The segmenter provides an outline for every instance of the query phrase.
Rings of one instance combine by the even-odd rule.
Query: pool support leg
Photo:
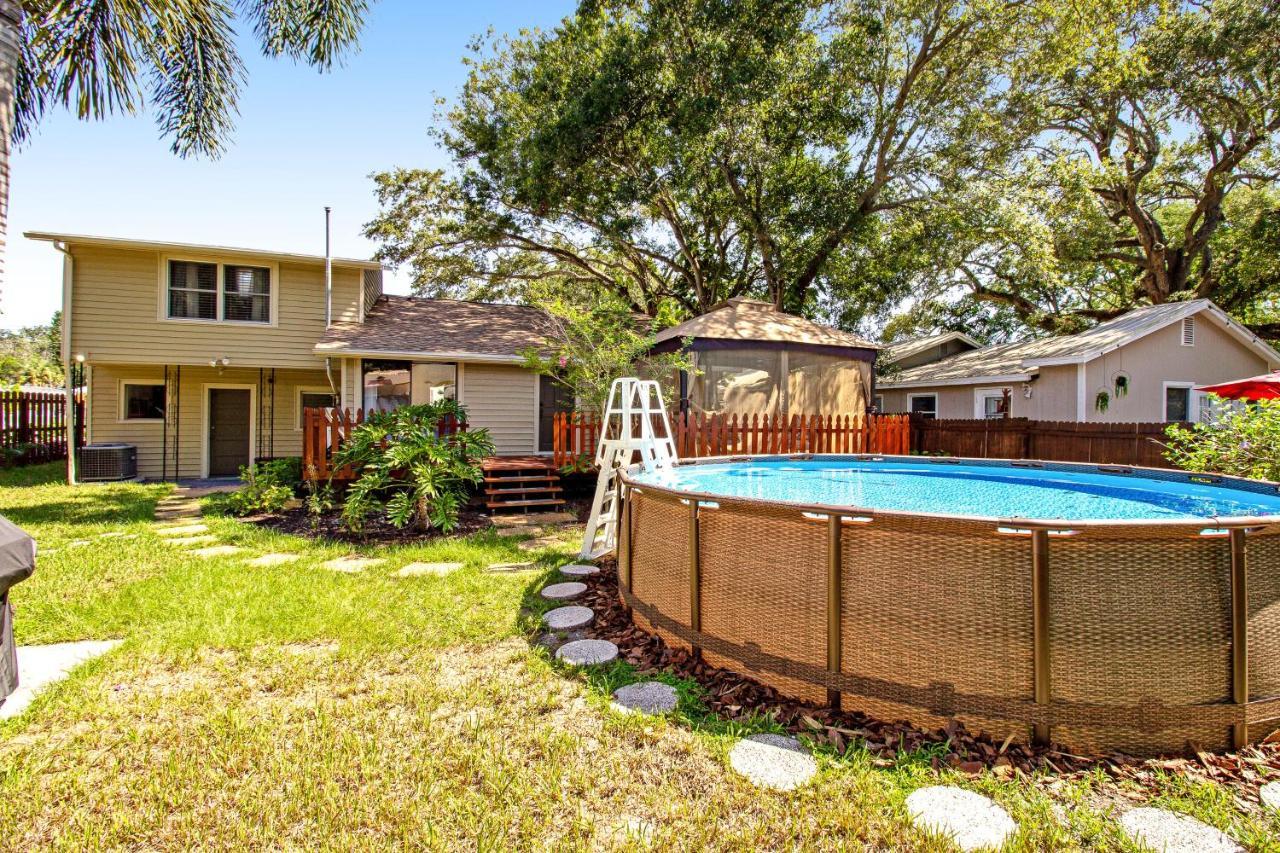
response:
[[[700,549],[698,512],[699,504],[697,500],[689,500],[689,543],[690,627],[694,633],[701,632],[700,605],[700,589],[701,585],[699,553]],[[691,651],[696,660],[701,658],[701,648],[692,644]]]
[[[1049,620],[1049,535],[1046,529],[1035,529],[1032,534],[1033,662],[1033,700],[1038,705],[1049,705],[1052,700],[1050,641]],[[1038,723],[1033,725],[1033,742],[1041,747],[1050,743],[1050,727],[1046,724]]]
[[[837,514],[831,514],[828,518],[827,617],[827,670],[833,674],[839,674],[841,670],[842,640],[841,634],[842,566],[842,549],[841,544],[842,526],[841,517]],[[828,705],[834,709],[839,710],[841,706],[841,695],[839,690],[828,688],[827,693]]]
[[[1247,579],[1246,532],[1243,528],[1232,528],[1229,533],[1231,576],[1232,672],[1232,700],[1243,714],[1250,697],[1248,679],[1248,602]],[[1242,749],[1248,742],[1248,724],[1243,718],[1232,726],[1232,743],[1234,749]]]

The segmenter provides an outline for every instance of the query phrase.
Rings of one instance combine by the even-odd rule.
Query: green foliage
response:
[[[1243,407],[1225,408],[1210,421],[1194,423],[1190,428],[1177,424],[1171,425],[1167,431],[1166,458],[1175,465],[1189,471],[1218,473],[1280,482],[1280,400],[1260,400]]]
[[[529,282],[554,280],[581,293],[609,293],[634,310],[654,317],[669,300],[686,313],[700,313],[734,295],[766,296],[784,309],[821,315],[850,327],[862,320],[861,302],[883,303],[885,290],[901,296],[919,262],[898,237],[924,203],[1005,151],[1005,116],[1018,93],[1007,85],[1011,69],[1035,63],[1038,33],[1052,31],[1059,4],[1003,2],[749,0],[745,2],[605,0],[585,4],[553,30],[477,45],[469,78],[436,133],[452,160],[449,170],[400,169],[375,176],[382,212],[367,228],[387,262],[411,265],[416,289],[434,294],[522,300]]]
[[[293,497],[301,478],[301,460],[297,458],[283,458],[241,467],[240,476],[243,486],[228,497],[227,506],[233,514],[242,516],[259,513],[279,513]]]
[[[61,311],[55,313],[49,324],[44,326],[27,327],[17,330],[0,330],[0,385],[38,385],[58,387],[64,385],[65,379],[61,354]]]
[[[249,0],[239,3],[154,0],[145,3],[65,2],[22,0],[15,96],[13,137],[19,143],[32,137],[40,120],[53,106],[71,110],[81,119],[99,119],[115,113],[135,113],[145,105],[154,111],[163,136],[173,138],[172,150],[179,155],[220,155],[230,134],[246,72],[236,41],[237,10],[250,26],[264,55],[302,61],[324,72],[354,49],[369,4],[368,0]]]
[[[465,410],[451,399],[430,404],[414,405],[369,415],[366,421],[354,429],[333,459],[335,469],[352,465],[361,475],[348,489],[343,507],[344,524],[352,531],[360,532],[371,514],[383,509],[392,525],[402,528],[412,524],[424,532],[434,527],[447,532],[456,526],[459,511],[466,501],[469,489],[482,481],[481,460],[495,449],[486,429],[471,430],[441,436],[437,425],[445,417],[465,421]]]
[[[312,530],[317,530],[322,519],[336,508],[336,500],[331,483],[320,483],[314,480],[308,480],[307,485],[308,492],[304,500],[304,506]]]
[[[608,295],[586,302],[536,288],[534,302],[548,313],[555,328],[547,348],[527,348],[522,355],[528,368],[550,377],[573,392],[579,411],[596,412],[603,408],[613,379],[641,372],[669,383],[680,370],[693,370],[692,358],[683,353],[649,354],[655,339],[656,323],[636,316],[618,299]]]

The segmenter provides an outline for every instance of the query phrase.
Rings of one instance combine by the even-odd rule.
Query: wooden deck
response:
[[[551,457],[536,455],[489,456],[482,463],[485,504],[490,511],[544,509],[562,506],[565,502],[561,495],[563,491],[558,468]]]

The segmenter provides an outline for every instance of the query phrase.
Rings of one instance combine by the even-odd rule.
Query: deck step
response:
[[[487,476],[483,478],[483,482],[488,483],[506,483],[537,482],[560,479],[556,473],[548,473],[537,476],[517,476],[497,477]]]
[[[564,505],[567,502],[561,498],[544,498],[542,499],[533,499],[514,501],[486,502],[486,506],[491,509],[497,509],[513,507],[552,506]]]
[[[489,488],[485,488],[485,494],[490,496],[499,495],[515,495],[528,493],[557,492],[563,491],[562,487],[558,485],[534,486],[526,486],[505,489]]]

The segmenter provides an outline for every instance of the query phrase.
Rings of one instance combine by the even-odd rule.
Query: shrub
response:
[[[481,460],[495,450],[487,430],[482,429],[441,436],[437,424],[449,416],[465,422],[465,412],[455,401],[446,400],[431,404],[415,405],[370,415],[366,421],[354,429],[333,460],[335,469],[350,465],[360,472],[359,478],[349,487],[343,507],[343,520],[347,528],[358,533],[371,513],[384,508],[389,521],[399,529],[413,523],[422,532],[435,527],[447,532],[455,527],[469,488],[482,481]]]
[[[1226,409],[1207,422],[1197,423],[1189,428],[1176,424],[1167,429],[1166,458],[1175,465],[1189,471],[1210,472],[1268,480],[1280,480],[1280,401],[1263,400],[1241,408]]]
[[[295,490],[301,479],[301,460],[297,458],[283,458],[241,467],[240,476],[243,486],[228,497],[228,507],[233,514],[242,516],[251,514],[280,512],[295,495]]]

